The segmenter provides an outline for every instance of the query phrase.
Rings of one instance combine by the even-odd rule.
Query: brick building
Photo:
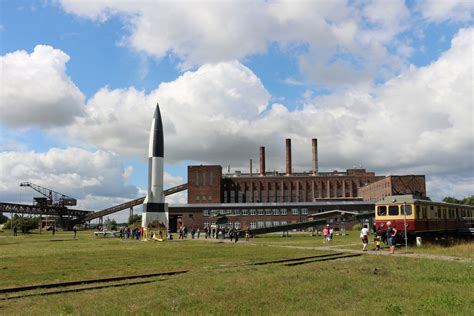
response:
[[[259,173],[253,174],[251,164],[249,173],[236,172],[223,174],[221,165],[210,165],[188,166],[188,205],[173,205],[170,209],[170,227],[182,224],[187,226],[202,227],[213,223],[212,212],[220,212],[231,215],[231,224],[235,227],[259,228],[309,220],[307,215],[330,210],[342,210],[359,212],[373,210],[373,202],[388,195],[411,194],[426,196],[425,181],[424,176],[379,176],[362,168],[352,168],[345,171],[318,172],[318,158],[317,139],[312,139],[312,171],[293,173],[291,158],[291,140],[286,138],[286,173],[265,170],[265,148],[260,146],[260,164]]]
[[[313,139],[313,172],[297,173],[292,173],[291,156],[291,139],[286,139],[286,173],[270,172],[265,171],[265,147],[260,147],[260,170],[258,174],[236,172],[232,174],[223,174],[221,166],[214,165],[210,166],[188,166],[188,204],[217,203],[261,203],[294,202],[311,202],[323,199],[350,199],[357,199],[359,195],[359,188],[380,180],[384,178],[383,176],[376,176],[374,172],[368,172],[364,169],[360,168],[347,169],[346,171],[318,172],[317,157],[317,140]]]
[[[401,176],[397,175],[390,175],[376,182],[367,185],[359,189],[359,195],[365,200],[377,201],[382,200],[387,196],[400,195],[410,195],[412,194],[416,196],[426,198],[426,194],[425,175],[405,175]]]

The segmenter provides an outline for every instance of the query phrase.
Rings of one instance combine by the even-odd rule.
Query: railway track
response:
[[[22,286],[6,288],[0,289],[0,301],[25,298],[35,296],[41,296],[67,293],[118,287],[148,284],[149,283],[168,280],[164,277],[184,274],[190,272],[190,270],[177,270],[164,272],[132,275],[126,276],[83,280],[60,282]],[[346,254],[342,252],[335,252],[335,253],[284,259],[240,264],[238,265],[220,266],[220,268],[232,268],[238,266],[258,266],[275,264],[289,267],[318,262],[335,260],[361,256],[363,254]]]
[[[0,289],[0,295],[4,295],[0,299],[1,300],[17,299],[20,298],[34,296],[40,296],[65,293],[99,289],[132,285],[143,284],[159,281],[158,279],[150,280],[150,278],[157,278],[166,276],[170,276],[182,274],[189,272],[189,270],[179,270],[177,271],[172,271],[147,274],[131,275],[127,276],[84,280],[61,282],[13,287]],[[30,293],[30,291],[45,290],[54,289],[56,290],[42,292],[36,292]],[[147,280],[127,282],[136,279],[149,279]],[[96,284],[98,285],[84,287],[84,285],[89,285],[91,284]],[[15,293],[23,293],[18,295],[9,295]],[[122,281],[127,281],[123,283],[113,283],[116,282],[120,282]]]

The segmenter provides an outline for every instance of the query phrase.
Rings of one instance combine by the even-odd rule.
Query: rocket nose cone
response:
[[[151,133],[150,146],[151,151],[150,153],[152,157],[164,157],[164,150],[163,129],[161,115],[160,110],[158,102],[155,109],[154,115]]]

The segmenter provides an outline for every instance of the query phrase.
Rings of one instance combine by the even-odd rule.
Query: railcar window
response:
[[[399,215],[399,210],[398,206],[389,206],[389,211],[388,211],[390,216],[395,216]]]
[[[377,211],[377,215],[380,216],[386,216],[387,214],[387,207],[385,206],[378,206]]]
[[[406,215],[412,215],[412,205],[404,205],[403,208],[404,206],[404,211],[402,208],[402,212],[406,212]]]

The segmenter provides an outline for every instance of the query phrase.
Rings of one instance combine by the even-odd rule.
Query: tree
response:
[[[128,225],[140,224],[141,227],[142,217],[143,216],[135,214],[131,216],[130,216],[128,220]]]
[[[462,201],[453,197],[447,196],[449,197],[445,197],[442,201],[447,203],[451,203],[460,204],[462,203]]]
[[[115,219],[109,220],[111,219],[107,219],[104,224],[108,229],[113,230],[117,230],[117,221],[116,223]]]
[[[16,226],[18,231],[20,231],[23,233],[27,233],[31,230],[39,227],[39,218],[35,217],[23,217],[16,215],[13,218],[8,220],[5,225],[5,229],[10,229],[13,227],[11,226]]]
[[[467,197],[462,200],[462,204],[471,205],[473,205],[474,207],[474,195],[470,195],[472,196]]]
[[[462,200],[451,197],[448,197],[450,196],[444,198],[443,201],[449,203],[461,204],[470,205],[474,205],[474,195],[471,195],[471,196],[463,198]]]

